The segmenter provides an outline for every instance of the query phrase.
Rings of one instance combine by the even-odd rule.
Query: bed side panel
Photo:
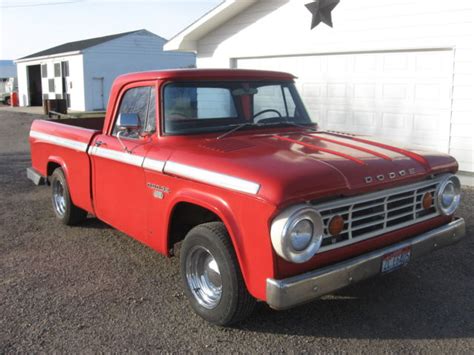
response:
[[[89,144],[94,136],[99,131],[43,120],[35,120],[32,125],[29,139],[31,150],[32,167],[45,177],[53,171],[48,171],[48,164],[58,164],[63,168],[69,187],[72,201],[77,206],[93,214],[93,208],[91,192],[91,169],[90,160],[87,152]]]

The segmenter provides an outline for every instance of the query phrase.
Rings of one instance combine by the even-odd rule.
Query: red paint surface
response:
[[[374,150],[368,149],[361,146],[359,146],[352,144],[344,142],[340,140],[331,139],[326,137],[320,136],[316,137],[320,140],[325,141],[333,143],[365,152],[383,159],[391,161],[393,159],[391,158],[385,154],[380,153]],[[307,135],[313,138],[317,135],[311,135]]]
[[[390,244],[448,222],[448,218],[439,218],[346,247],[321,254],[304,264],[294,264],[283,261],[273,253],[269,233],[272,218],[289,205],[306,201],[355,195],[403,185],[425,179],[428,174],[457,171],[457,162],[449,155],[425,151],[415,151],[395,147],[361,138],[324,132],[315,133],[296,127],[241,130],[224,139],[215,140],[220,133],[186,136],[164,136],[158,128],[158,133],[138,141],[123,140],[134,155],[165,161],[169,160],[255,182],[261,185],[258,195],[250,195],[98,157],[90,157],[87,152],[80,152],[48,143],[38,139],[30,138],[33,167],[46,176],[48,163],[56,163],[64,168],[73,202],[118,229],[137,239],[163,254],[168,255],[168,225],[174,209],[180,203],[193,203],[211,210],[225,223],[231,237],[247,287],[256,298],[265,299],[265,284],[267,277],[278,278],[303,272]],[[157,89],[157,107],[159,107],[160,89],[165,82],[184,80],[293,80],[293,75],[283,73],[242,70],[172,70],[159,72],[136,73],[119,77],[113,86],[102,132],[41,120],[33,121],[32,130],[89,144],[102,141],[107,149],[123,152],[116,138],[110,134],[120,97],[128,87],[154,84]],[[170,190],[162,200],[154,197],[148,183],[166,187]],[[416,173],[389,179],[388,173],[414,169]],[[384,181],[364,182],[367,176],[375,177],[381,174],[387,177]],[[157,126],[160,127],[160,110],[156,111]]]

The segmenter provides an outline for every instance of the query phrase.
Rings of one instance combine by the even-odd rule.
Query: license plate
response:
[[[384,273],[390,272],[400,268],[404,266],[409,262],[411,254],[411,247],[405,247],[407,248],[400,249],[385,255],[382,260],[381,272]]]

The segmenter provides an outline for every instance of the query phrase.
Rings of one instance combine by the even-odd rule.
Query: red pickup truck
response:
[[[257,300],[264,301],[275,309],[286,309],[309,301],[366,278],[400,268],[412,259],[458,241],[466,234],[464,220],[453,216],[460,202],[460,183],[455,174],[459,165],[450,155],[421,150],[397,147],[375,139],[344,133],[320,130],[310,118],[294,86],[294,77],[287,73],[244,70],[173,70],[129,74],[116,78],[105,118],[44,120],[34,120],[30,134],[32,166],[26,174],[34,183],[51,185],[53,209],[58,219],[68,225],[80,223],[90,214],[167,256],[172,256],[178,243],[184,290],[194,310],[211,323],[226,325],[243,319],[250,314]]]

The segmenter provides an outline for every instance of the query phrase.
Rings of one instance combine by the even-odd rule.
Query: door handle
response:
[[[105,146],[108,145],[104,142],[99,140],[95,142],[95,146],[99,147],[103,145]]]

